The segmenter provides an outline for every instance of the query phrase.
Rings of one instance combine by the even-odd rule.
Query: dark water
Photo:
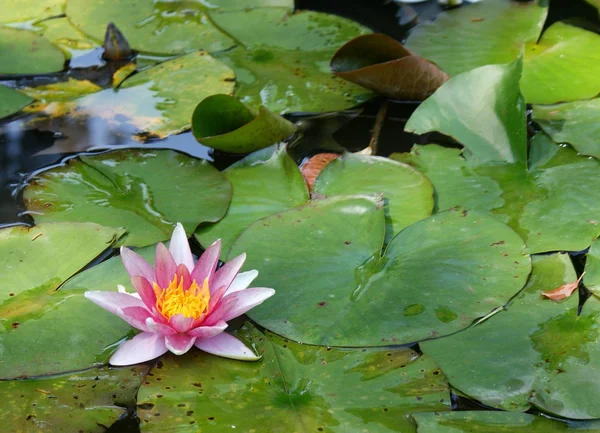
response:
[[[66,157],[72,156],[84,149],[99,150],[127,147],[169,148],[212,161],[220,170],[240,158],[217,153],[199,144],[189,132],[159,140],[142,143],[133,139],[129,131],[120,130],[99,118],[74,119],[64,118],[37,123],[35,128],[28,128],[23,124],[34,116],[18,116],[0,121],[0,225],[29,221],[27,216],[20,216],[23,209],[18,192],[29,174],[61,162]],[[376,99],[360,107],[340,113],[312,116],[298,114],[287,116],[302,123],[302,132],[291,143],[290,152],[298,161],[320,151],[358,151],[368,146],[377,114],[383,99]],[[398,4],[390,0],[296,0],[298,9],[309,9],[341,15],[400,40],[405,38],[412,24],[410,10],[400,11]],[[406,152],[416,143],[427,143],[427,137],[419,137],[402,132],[406,121],[418,104],[413,103],[390,102],[379,139],[378,154],[386,156],[393,152]],[[3,80],[10,85],[41,85],[65,79],[66,75],[93,81],[100,85],[109,86],[111,74],[102,63],[100,49],[71,61],[71,72],[17,80]],[[596,10],[582,0],[551,0],[550,14],[545,27],[556,21],[566,19],[589,30],[600,32],[600,23]],[[109,432],[135,432],[140,431],[133,407],[128,409],[128,414],[110,428]],[[441,10],[434,0],[425,4],[413,5],[415,11],[421,13],[421,20],[433,17]],[[453,409],[458,410],[489,409],[453,393]]]

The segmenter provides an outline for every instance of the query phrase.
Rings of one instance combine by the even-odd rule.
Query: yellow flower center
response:
[[[168,321],[174,315],[181,314],[187,318],[192,318],[197,319],[207,310],[210,299],[210,295],[208,283],[208,277],[200,288],[194,279],[188,290],[184,290],[183,283],[183,277],[178,281],[176,274],[168,287],[164,289],[154,283],[153,288],[157,299],[156,304],[157,311]]]

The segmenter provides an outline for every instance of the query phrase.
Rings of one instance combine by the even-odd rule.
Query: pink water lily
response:
[[[89,291],[85,293],[86,297],[101,307],[118,316],[142,332],[120,346],[109,361],[114,365],[130,365],[153,359],[169,351],[177,355],[185,354],[193,345],[206,352],[224,357],[242,360],[255,360],[260,359],[238,339],[223,331],[227,328],[227,321],[239,316],[275,294],[272,288],[247,288],[259,273],[255,270],[238,273],[245,260],[245,254],[236,257],[217,270],[221,246],[220,239],[211,244],[195,264],[183,226],[178,223],[173,233],[169,249],[161,243],[157,244],[154,268],[132,250],[121,247],[121,257],[137,293],[127,293],[123,286],[118,286],[118,292]]]

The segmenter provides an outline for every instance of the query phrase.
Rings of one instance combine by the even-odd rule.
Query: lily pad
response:
[[[86,54],[101,46],[101,44],[92,40],[76,29],[66,17],[57,17],[40,22],[36,24],[34,29],[55,45],[59,47],[65,52],[69,53],[72,58]]]
[[[0,27],[0,74],[16,74],[20,75],[35,74],[43,74],[57,72],[63,70],[66,59],[62,51],[45,38],[30,31],[5,27]]]
[[[600,161],[580,156],[570,148],[558,146],[542,133],[532,139],[528,170],[519,164],[500,164],[478,165],[461,157],[460,150],[444,148],[436,145],[415,146],[410,154],[394,154],[393,158],[412,165],[428,176],[434,186],[436,195],[436,209],[441,210],[457,206],[489,212],[509,225],[523,237],[530,254],[552,251],[579,251],[587,248],[600,233],[598,217],[600,210]]]
[[[582,313],[578,315],[578,300],[573,296],[559,303],[541,297],[540,293],[575,280],[576,276],[568,255],[555,255],[535,257],[532,276],[526,288],[503,310],[487,320],[460,333],[441,339],[423,342],[420,346],[423,352],[431,356],[441,367],[452,385],[463,393],[490,406],[512,411],[524,411],[533,406],[545,412],[558,416],[575,419],[600,418],[600,410],[596,403],[600,395],[600,379],[596,373],[600,367],[600,349],[597,343],[599,329],[600,301],[594,297],[589,298],[585,304]]]
[[[297,128],[294,124],[261,106],[257,112],[249,108],[236,99],[226,95],[214,95],[206,98],[198,104],[192,115],[192,128],[195,138],[204,145],[229,153],[249,153],[275,144],[292,135]]]
[[[593,99],[591,100],[582,101],[546,106],[536,104],[533,108],[532,117],[546,133],[550,135],[555,142],[562,143],[569,143],[580,153],[586,155],[590,155],[600,159],[600,142],[597,140],[600,135],[600,99]]]
[[[261,270],[255,285],[274,288],[278,295],[272,298],[267,308],[259,306],[248,313],[251,318],[267,329],[302,343],[341,346],[380,346],[390,344],[403,344],[448,334],[465,328],[475,319],[506,303],[524,284],[530,269],[529,257],[522,254],[523,242],[514,232],[494,218],[475,212],[452,211],[440,213],[407,227],[390,242],[382,258],[381,253],[385,232],[383,201],[364,196],[339,196],[317,201],[255,222],[237,239],[229,254],[229,258],[247,252],[246,268]]]
[[[33,227],[17,226],[0,229],[0,311],[3,311],[8,302],[15,302],[21,294],[44,287],[49,291],[54,290],[63,282],[86,265],[119,239],[124,231],[89,223],[47,223]],[[6,317],[4,313],[0,317]]]
[[[448,79],[448,75],[431,62],[419,56],[414,55],[394,39],[383,34],[370,34],[357,37],[347,43],[336,52],[329,66],[336,76],[360,85],[392,99],[421,101],[427,98]]]
[[[195,235],[202,245],[206,247],[219,238],[222,240],[222,258],[225,258],[234,240],[252,223],[260,219],[298,206],[308,201],[308,191],[301,174],[296,164],[288,155],[284,147],[278,147],[261,150],[252,154],[223,171],[224,176],[232,183],[233,193],[231,203],[224,218],[216,223],[208,225],[202,225],[196,230]]]
[[[0,397],[3,403],[0,407],[0,419],[4,421],[3,431],[10,433],[30,431],[54,433],[72,431],[73,428],[86,433],[106,432],[106,427],[112,425],[117,419],[125,414],[125,409],[121,406],[134,404],[137,390],[147,369],[142,367],[118,369],[95,369],[80,373],[44,379],[28,380],[0,381]]]
[[[347,153],[328,164],[318,176],[314,184],[313,195],[331,196],[361,194],[383,194],[385,205],[386,231],[386,243],[404,228],[431,215],[434,206],[433,187],[427,177],[411,167],[386,158],[358,155]]]
[[[600,93],[600,35],[580,28],[557,22],[547,29],[538,43],[528,44],[525,53],[521,88],[524,98],[528,103],[541,104],[551,104],[559,102],[593,98]]]
[[[44,102],[67,101],[81,97],[85,95],[97,92],[102,90],[102,88],[95,84],[87,80],[78,80],[69,77],[68,81],[52,83],[35,87],[25,87],[19,90],[34,99]]]
[[[109,89],[89,95],[74,101],[69,114],[73,117],[99,117],[120,128],[122,133],[129,133],[144,137],[164,138],[169,135],[179,133],[190,128],[192,114],[198,101],[212,94],[233,92],[235,81],[233,71],[204,52],[200,51],[176,58],[147,69],[125,80],[117,90]],[[55,116],[52,112],[64,113],[59,104],[50,104],[45,110],[46,115]]]
[[[586,288],[596,295],[600,296],[600,240],[595,240],[592,244],[587,254],[586,259],[584,282]]]
[[[474,159],[480,162],[495,162],[524,163],[527,159],[525,104],[518,88],[521,71],[521,62],[517,61],[507,65],[493,65],[481,67],[454,77],[437,90],[432,96],[422,103],[412,115],[406,125],[405,130],[419,134],[435,131],[451,136],[467,148]]]
[[[225,213],[231,197],[231,186],[224,176],[208,163],[170,150],[140,150],[128,149],[70,159],[67,163],[36,175],[24,190],[23,198],[29,212],[37,222],[58,221],[91,221],[110,226],[125,227],[129,234],[119,243],[133,246],[144,246],[168,239],[176,223],[181,222],[189,234],[201,223],[218,221]]]
[[[566,423],[544,417],[529,414],[509,412],[473,411],[459,411],[457,412],[423,413],[416,413],[412,415],[418,425],[417,433],[549,433],[560,433],[573,430],[583,430],[595,433],[600,432],[600,426],[589,423],[581,423],[571,426]]]
[[[411,432],[416,431],[407,414],[414,411],[442,411],[450,409],[447,385],[442,375],[429,358],[419,356],[410,349],[392,350],[383,349],[347,350],[306,346],[285,340],[270,333],[263,334],[248,325],[236,334],[253,346],[264,356],[260,362],[241,362],[224,359],[196,351],[184,357],[166,356],[152,371],[140,389],[138,397],[138,415],[141,421],[141,432],[162,430],[182,432],[239,430],[244,432],[263,431],[278,433],[324,431],[336,433],[364,430],[374,433]]]
[[[523,2],[505,0],[499,1],[485,1],[465,7],[448,10],[439,14],[435,20],[418,25],[411,33],[405,45],[409,50],[434,62],[452,76],[486,65],[508,63],[518,58],[522,53],[526,42],[537,41],[542,30],[547,14],[547,8],[539,6],[537,1]],[[480,106],[487,106],[483,102]]]
[[[18,112],[32,102],[33,102],[33,99],[19,92],[5,86],[0,85],[0,119],[10,116]]]
[[[293,112],[322,112],[343,110],[359,104],[371,98],[373,94],[361,87],[334,77],[329,70],[328,63],[334,53],[345,41],[369,31],[353,22],[337,16],[308,11],[289,15],[289,11],[279,8],[267,8],[233,13],[212,13],[211,16],[220,27],[240,40],[244,46],[229,52],[214,54],[219,59],[226,63],[236,72],[237,82],[235,96],[251,107],[257,108],[261,105],[276,113]]]
[[[66,14],[77,29],[101,42],[108,23],[112,22],[122,31],[132,48],[141,52],[167,55],[182,54],[201,49],[211,52],[226,50],[236,44],[230,37],[223,33],[211,22],[206,13],[208,9],[200,2],[178,1],[169,1],[151,2],[143,0],[98,0],[90,2],[89,0],[67,0]]]
[[[2,6],[2,15],[0,15],[0,23],[23,23],[37,21],[54,16],[60,15],[64,13],[64,7],[66,0],[4,0]]]

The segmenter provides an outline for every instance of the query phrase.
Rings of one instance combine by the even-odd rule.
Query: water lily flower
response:
[[[255,270],[239,273],[246,257],[245,253],[217,268],[221,246],[220,239],[211,244],[195,264],[183,226],[178,223],[173,233],[169,249],[161,243],[157,244],[154,268],[132,250],[121,247],[121,257],[137,293],[127,293],[122,285],[116,292],[88,291],[84,296],[96,304],[121,318],[142,332],[120,346],[109,361],[114,365],[131,365],[155,358],[169,351],[177,355],[185,354],[193,345],[206,352],[216,355],[239,360],[255,360],[260,359],[237,338],[223,331],[227,328],[227,321],[239,316],[271,297],[276,292],[270,288],[247,288],[259,273]]]

